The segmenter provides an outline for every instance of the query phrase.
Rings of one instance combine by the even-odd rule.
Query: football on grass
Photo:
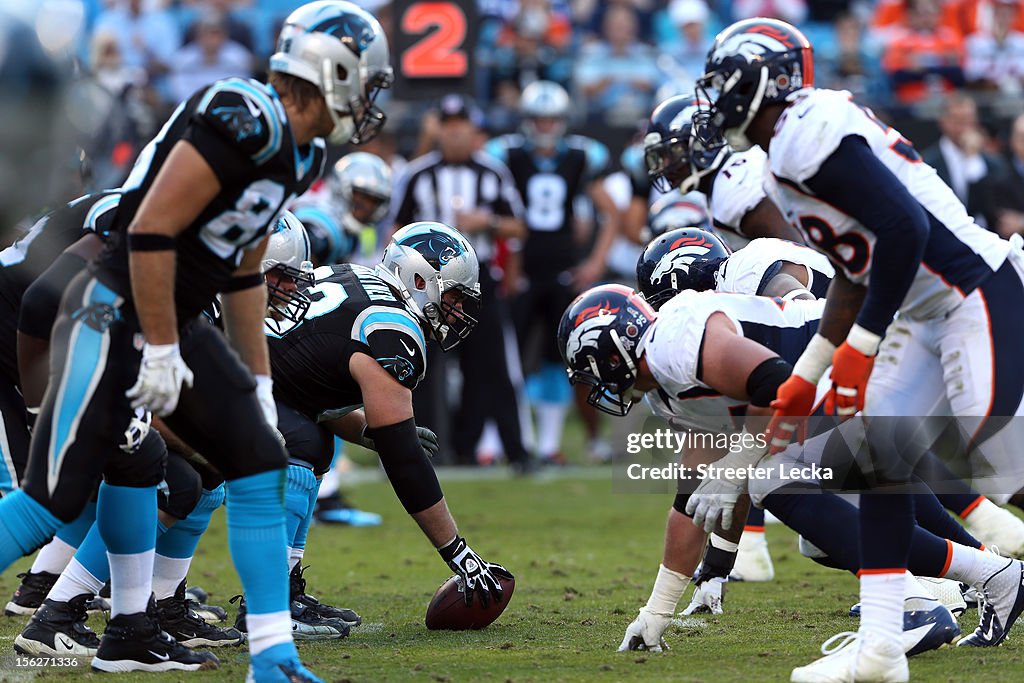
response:
[[[482,606],[479,594],[475,595],[472,604],[467,606],[464,599],[464,585],[460,576],[453,575],[438,588],[427,609],[425,620],[426,628],[433,630],[467,630],[484,628],[496,620],[503,612],[511,600],[515,586],[514,579],[499,578],[503,591],[502,602],[489,601],[487,606]]]

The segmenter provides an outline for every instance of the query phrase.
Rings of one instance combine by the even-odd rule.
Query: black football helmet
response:
[[[689,289],[700,291],[715,289],[717,273],[721,265],[731,254],[730,249],[719,237],[710,231],[692,227],[669,231],[651,241],[642,251],[637,264],[637,276],[638,286],[645,299],[656,310],[682,290]]]
[[[721,131],[731,147],[739,152],[748,149],[753,145],[745,134],[750,123],[764,104],[783,102],[793,93],[814,84],[812,47],[804,34],[795,27],[781,20],[762,18],[752,18],[734,23],[718,34],[708,54],[704,74],[698,81],[697,93],[700,98],[711,103],[709,122],[714,130]]]
[[[704,177],[717,171],[730,154],[724,139],[719,135],[717,139],[703,140],[694,145],[692,121],[702,109],[706,111],[710,109],[710,102],[699,100],[692,95],[686,94],[668,98],[656,107],[651,116],[644,142],[645,159],[649,180],[660,192],[668,192],[674,187],[685,193],[695,190]]]
[[[570,384],[581,383],[592,387],[586,402],[602,411],[613,415],[622,416],[628,413],[634,402],[633,386],[636,381],[642,349],[642,338],[656,318],[655,311],[638,293],[622,285],[609,284],[592,288],[575,299],[563,314],[557,332],[558,346],[566,366]]]

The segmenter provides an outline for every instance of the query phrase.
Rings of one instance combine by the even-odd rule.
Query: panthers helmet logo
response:
[[[308,28],[308,32],[322,32],[336,37],[357,56],[361,55],[369,46],[375,37],[374,29],[360,16],[353,14],[347,13],[326,18],[314,24]]]
[[[465,248],[454,236],[441,231],[433,229],[426,233],[411,236],[403,245],[413,248],[420,252],[431,266],[438,270],[452,260],[466,252]]]

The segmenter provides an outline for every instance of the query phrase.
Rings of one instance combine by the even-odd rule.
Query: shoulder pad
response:
[[[711,213],[716,223],[740,233],[740,224],[745,215],[756,207],[766,195],[763,185],[767,159],[765,153],[757,146],[746,152],[731,155],[714,178],[710,202]]]
[[[283,108],[275,96],[258,82],[239,78],[231,78],[212,84],[198,103],[195,115],[230,143],[237,145],[258,165],[270,160],[281,148],[283,135]]]
[[[768,155],[772,173],[777,176],[801,183],[813,178],[826,160],[834,153],[843,139],[849,135],[863,134],[865,125],[875,126],[852,100],[849,91],[811,90],[805,95],[798,96],[790,107],[786,109],[771,141]]]
[[[104,196],[91,206],[87,213],[82,227],[84,232],[92,232],[105,239],[113,227],[121,197],[121,193],[115,193]]]
[[[426,341],[418,321],[404,309],[394,306],[369,306],[358,315],[352,326],[352,338],[368,346],[374,359],[402,385],[411,389],[416,386],[426,372]]]
[[[522,145],[517,145],[513,134],[508,134],[489,139],[484,146],[484,151],[491,156],[507,164],[510,149]]]

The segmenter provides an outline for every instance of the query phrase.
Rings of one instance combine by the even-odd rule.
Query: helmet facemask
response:
[[[645,162],[651,183],[659,192],[668,193],[673,189],[674,179],[687,172],[688,166],[688,148],[690,133],[685,127],[679,134],[668,138],[663,138],[657,133],[650,133],[645,139]]]
[[[266,276],[275,275],[273,280],[268,277],[266,284],[268,295],[267,301],[268,313],[265,323],[274,334],[282,334],[285,329],[293,326],[284,323],[288,320],[292,325],[301,323],[313,302],[299,289],[314,285],[313,268],[311,261],[304,261],[299,269],[279,263],[266,272]],[[279,282],[285,278],[294,283],[294,289],[283,285]]]
[[[608,330],[609,334],[619,353],[609,355],[602,363],[610,373],[617,373],[624,363],[627,369],[625,381],[619,382],[602,379],[601,366],[592,354],[587,354],[586,359],[589,366],[588,370],[567,368],[568,381],[573,385],[580,384],[592,387],[586,399],[588,404],[605,413],[619,417],[627,415],[635,403],[633,387],[637,378],[637,368],[630,355],[626,350],[616,330]]]
[[[480,294],[460,283],[442,284],[442,292],[439,306],[429,304],[425,313],[432,327],[433,333],[442,350],[446,352],[454,348],[474,330],[480,320],[476,317],[480,304]]]

